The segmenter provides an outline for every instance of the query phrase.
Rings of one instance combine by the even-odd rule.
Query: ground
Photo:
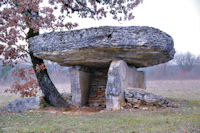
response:
[[[30,111],[23,113],[13,114],[15,113],[0,113],[0,132],[31,132],[38,133],[43,132],[72,133],[70,132],[79,133],[118,133],[158,133],[199,133],[200,131],[200,80],[176,80],[174,81],[170,80],[166,81],[147,81],[147,91],[162,95],[173,99],[176,104],[180,104],[178,108],[152,109],[128,109],[121,111],[114,112],[108,111],[97,111],[85,109],[68,111],[49,108],[40,110]],[[1,93],[0,96],[0,107],[4,106],[10,101],[11,101],[18,96],[9,95]]]

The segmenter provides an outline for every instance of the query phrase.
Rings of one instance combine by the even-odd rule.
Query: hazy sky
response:
[[[142,4],[140,5],[134,10],[135,18],[134,20],[127,22],[121,22],[119,23],[113,20],[108,18],[104,20],[100,21],[84,20],[81,19],[79,22],[80,27],[78,28],[84,28],[97,26],[110,25],[116,25],[125,26],[132,25],[151,26],[159,29],[166,32],[172,36],[174,40],[175,46],[176,51],[182,52],[186,52],[188,51],[193,53],[197,55],[200,55],[200,0],[144,0]],[[77,19],[74,20],[78,20],[78,17]]]

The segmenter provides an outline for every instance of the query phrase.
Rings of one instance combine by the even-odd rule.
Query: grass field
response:
[[[170,98],[174,99],[176,103],[180,105],[180,107],[171,109],[156,109],[142,110],[136,109],[126,110],[114,112],[109,111],[93,112],[76,111],[74,112],[64,112],[53,110],[49,111],[41,110],[16,114],[12,113],[0,113],[0,132],[9,132],[13,133],[17,132],[21,133],[26,132],[31,132],[38,133],[43,132],[72,133],[139,133],[200,133],[200,81],[196,80],[186,80],[182,81],[176,80],[178,81],[151,81],[147,82],[147,91],[162,95]],[[18,97],[1,93],[0,98],[0,105],[1,107],[5,105],[10,101]]]

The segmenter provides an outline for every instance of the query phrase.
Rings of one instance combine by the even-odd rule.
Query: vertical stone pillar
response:
[[[115,61],[112,61],[108,71],[108,77],[106,89],[106,109],[111,110],[118,110],[125,104],[124,95],[124,90],[130,87],[136,88],[140,88],[145,89],[144,74],[144,72],[138,71],[137,70],[135,67],[130,68],[123,60],[119,60]]]
[[[83,106],[87,104],[88,100],[89,86],[89,75],[90,77],[89,73],[78,70],[80,69],[70,68],[69,72],[70,78],[71,87],[72,99],[72,103],[79,106]]]

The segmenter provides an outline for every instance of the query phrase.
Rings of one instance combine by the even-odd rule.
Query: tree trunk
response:
[[[69,104],[63,98],[57,90],[55,86],[51,80],[49,76],[46,68],[42,69],[39,71],[36,70],[36,66],[39,65],[44,64],[44,62],[43,60],[38,58],[33,55],[33,52],[30,51],[29,54],[30,55],[33,66],[32,66],[34,70],[40,87],[44,95],[46,102],[47,102],[52,105],[56,107],[69,107]],[[40,33],[34,33],[32,29],[30,29],[27,36],[27,39],[34,36],[38,35]]]

